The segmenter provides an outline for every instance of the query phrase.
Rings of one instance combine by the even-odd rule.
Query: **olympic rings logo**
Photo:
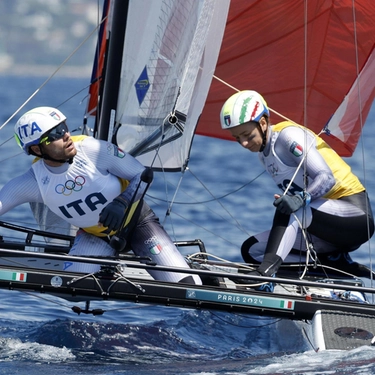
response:
[[[85,178],[82,176],[78,176],[73,180],[68,180],[63,184],[58,184],[55,188],[56,193],[61,194],[67,196],[71,195],[73,191],[78,192],[82,190],[83,186],[85,183]]]
[[[147,245],[152,244],[158,243],[157,242],[157,238],[158,237],[154,236],[150,238],[143,242]]]

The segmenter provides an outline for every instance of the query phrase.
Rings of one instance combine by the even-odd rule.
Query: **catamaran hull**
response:
[[[311,323],[310,339],[314,344],[316,350],[328,350],[332,349],[341,350],[350,350],[362,346],[374,345],[375,321],[375,317],[371,315],[354,312],[349,312],[325,310],[319,310],[315,313]]]
[[[21,257],[19,253],[28,254],[23,251],[13,251],[17,256],[6,256],[10,250],[0,250],[0,288],[14,290],[26,290],[55,295],[70,301],[113,300],[187,308],[204,309],[273,317],[283,319],[277,324],[292,324],[304,335],[305,344],[317,351],[331,349],[346,350],[365,345],[371,345],[374,340],[375,328],[375,310],[372,304],[338,300],[327,297],[327,284],[307,282],[305,288],[310,288],[314,295],[308,297],[298,292],[299,286],[290,285],[292,280],[274,278],[276,285],[274,293],[267,293],[245,288],[234,283],[228,277],[228,272],[225,273],[211,270],[185,270],[185,272],[196,272],[202,276],[212,275],[221,279],[220,285],[193,285],[161,282],[153,279],[146,270],[150,268],[164,269],[159,266],[145,265],[135,262],[112,260],[104,261],[99,259],[96,261],[106,263],[101,272],[91,275],[65,272],[64,268],[72,257],[61,255],[37,253]],[[361,290],[361,286],[337,285],[328,286],[328,290],[356,289]]]

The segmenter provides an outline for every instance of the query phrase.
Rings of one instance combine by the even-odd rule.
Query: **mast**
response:
[[[104,80],[102,104],[100,115],[98,134],[98,139],[107,140],[112,141],[108,139],[110,127],[114,126],[120,82],[122,62],[123,50],[129,3],[129,0],[114,0],[113,9],[112,25],[109,37],[108,55],[106,65],[106,70]]]

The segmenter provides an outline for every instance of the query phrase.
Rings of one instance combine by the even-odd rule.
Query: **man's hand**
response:
[[[275,199],[274,203],[273,203],[277,210],[284,214],[289,215],[305,205],[305,202],[300,194],[291,196],[287,195],[280,196],[275,194]]]
[[[111,231],[117,231],[123,223],[124,216],[127,209],[125,202],[116,198],[106,206],[102,211],[99,216],[99,225],[106,227]]]

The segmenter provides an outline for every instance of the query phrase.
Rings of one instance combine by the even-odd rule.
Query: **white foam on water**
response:
[[[53,346],[35,343],[36,342],[24,342],[19,339],[9,338],[0,338],[0,362],[15,361],[13,360],[24,361],[42,362],[44,363],[48,362],[60,363],[69,360],[74,360],[76,356],[72,354],[71,350],[64,347],[60,348]]]

